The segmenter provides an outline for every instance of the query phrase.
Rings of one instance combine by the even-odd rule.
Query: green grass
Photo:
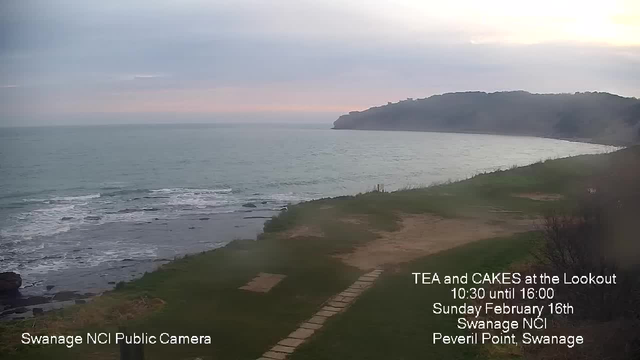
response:
[[[256,359],[268,347],[289,333],[295,326],[318,308],[327,298],[346,287],[361,273],[325,256],[314,256],[314,248],[301,246],[289,247],[276,241],[254,242],[250,241],[179,260],[128,284],[114,295],[130,298],[141,296],[163,299],[166,303],[163,309],[148,317],[123,323],[131,332],[144,332],[156,334],[166,332],[182,335],[211,335],[214,344],[198,346],[146,346],[145,351],[149,359],[180,359],[194,357],[217,359]],[[19,356],[30,359],[65,359],[93,353],[92,358],[115,356],[118,350],[115,346],[82,346],[69,350],[60,347],[25,350],[23,346]],[[267,294],[261,294],[237,290],[260,272],[286,274],[287,278]],[[74,312],[73,308],[60,313],[63,318]],[[114,325],[102,331],[116,331],[118,326]],[[81,333],[89,329],[76,329]]]
[[[490,207],[513,211],[520,211],[532,215],[539,215],[554,210],[571,208],[579,196],[585,193],[589,179],[605,170],[614,154],[610,155],[587,155],[541,162],[528,166],[478,175],[466,180],[424,188],[408,189],[389,193],[371,192],[357,195],[313,201],[292,207],[291,210],[268,222],[265,228],[265,232],[275,232],[289,229],[298,224],[318,223],[326,227],[334,226],[334,219],[354,215],[365,215],[369,217],[371,226],[377,230],[393,231],[398,229],[399,212],[412,214],[431,213],[446,217],[460,217],[476,211],[478,207]],[[564,201],[544,202],[511,196],[526,192],[535,192],[559,194],[566,196]],[[332,207],[328,210],[320,211],[322,207]]]
[[[369,360],[382,359],[406,360],[423,359],[473,359],[486,358],[482,347],[472,345],[432,345],[432,332],[454,335],[465,335],[462,330],[457,329],[455,316],[432,314],[432,303],[455,304],[450,291],[452,285],[415,285],[412,272],[437,272],[441,275],[459,275],[476,272],[497,272],[507,269],[511,264],[527,258],[538,237],[537,233],[526,233],[506,238],[491,239],[477,242],[414,261],[392,273],[383,274],[374,287],[363,294],[349,310],[333,319],[309,342],[300,347],[290,359],[295,360],[365,359]]]

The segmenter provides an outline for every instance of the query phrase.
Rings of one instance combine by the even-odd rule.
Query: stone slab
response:
[[[329,307],[333,307],[338,309],[336,310],[333,311],[339,311],[341,310],[349,304],[342,302],[338,302],[332,301],[328,303]],[[323,309],[324,311],[324,308]]]
[[[276,352],[289,353],[289,354],[294,352],[296,348],[287,346],[280,345],[276,345],[270,350]]]
[[[268,359],[273,359],[282,360],[286,358],[287,354],[277,352],[269,351],[265,353],[262,356]]]
[[[303,328],[315,330],[322,328],[322,325],[308,322],[301,324],[300,327]]]
[[[320,310],[325,311],[329,311],[340,312],[344,307],[343,305],[342,308],[338,307],[329,306],[325,306]]]
[[[349,289],[356,290],[364,289],[368,287],[371,284],[367,283],[363,283],[357,284],[354,283]]]
[[[280,274],[260,273],[245,285],[239,288],[239,289],[248,291],[265,293],[268,292],[279,283],[287,276]]]
[[[313,316],[312,318],[307,321],[310,323],[317,324],[321,325],[326,321],[328,317],[324,316]]]
[[[299,328],[293,332],[289,335],[290,338],[299,339],[305,339],[311,336],[315,331],[316,330],[301,328]]]
[[[329,317],[334,315],[338,313],[337,312],[321,310],[322,311],[317,312],[316,315],[319,316]]]
[[[294,347],[296,347],[303,343],[305,341],[301,339],[286,338],[277,343],[280,345]]]

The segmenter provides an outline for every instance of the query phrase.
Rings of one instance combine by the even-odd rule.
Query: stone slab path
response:
[[[317,331],[321,329],[328,318],[346,310],[364,291],[372,286],[383,270],[377,269],[363,275],[348,288],[342,292],[334,296],[324,303],[322,308],[310,318],[305,321],[294,331],[262,355],[258,360],[279,360],[284,359],[295,351],[297,347],[306,341]]]
[[[269,291],[286,277],[286,275],[265,273],[260,273],[245,285],[239,288],[239,289],[256,292],[260,292],[265,293]]]

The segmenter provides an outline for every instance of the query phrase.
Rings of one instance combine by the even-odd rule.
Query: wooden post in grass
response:
[[[144,360],[144,352],[143,343],[139,344],[132,345],[131,354],[132,355],[131,360]]]
[[[129,350],[128,346],[125,341],[124,341],[120,343],[120,360],[131,360],[131,359],[129,355]],[[126,327],[120,327],[119,326],[118,331],[123,334],[127,335],[127,331]]]
[[[144,360],[144,351],[143,344],[128,344],[124,341],[120,343],[120,360]],[[126,336],[129,335],[126,327],[119,327],[118,330]]]

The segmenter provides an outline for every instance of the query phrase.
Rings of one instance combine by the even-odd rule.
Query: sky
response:
[[[421,98],[446,92],[523,90],[539,93],[602,91],[640,98],[640,0],[545,0],[527,1],[505,0],[320,0],[108,0],[0,0],[0,126],[165,122],[331,122],[344,113],[410,98]]]

